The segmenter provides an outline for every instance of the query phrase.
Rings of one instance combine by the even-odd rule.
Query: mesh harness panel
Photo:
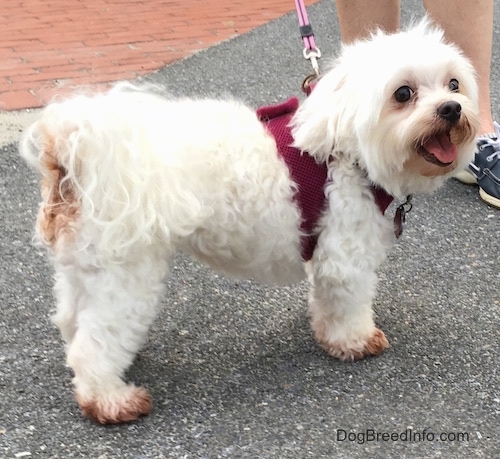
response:
[[[323,163],[319,164],[307,152],[303,152],[292,146],[293,139],[289,125],[292,117],[299,106],[298,98],[293,97],[287,101],[276,105],[260,107],[257,111],[257,115],[268,131],[275,139],[279,154],[288,167],[292,179],[296,185],[297,189],[294,197],[300,209],[302,217],[301,230],[305,235],[301,239],[302,251],[302,260],[307,261],[311,259],[316,245],[318,236],[315,231],[318,220],[322,213],[326,202],[324,190],[327,179],[327,165]],[[377,205],[383,214],[394,198],[389,195],[381,188],[372,185],[372,191]]]

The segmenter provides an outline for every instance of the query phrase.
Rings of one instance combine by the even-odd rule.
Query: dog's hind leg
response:
[[[102,424],[127,422],[149,413],[151,409],[151,397],[144,388],[125,383],[122,379],[123,374],[132,362],[136,354],[145,341],[150,326],[157,314],[159,298],[163,289],[162,281],[167,271],[167,265],[161,253],[154,253],[150,248],[148,253],[143,253],[138,257],[118,263],[111,263],[105,269],[82,265],[72,268],[79,281],[71,285],[78,290],[72,293],[73,298],[77,298],[76,309],[76,329],[67,351],[67,360],[74,373],[75,396],[83,414]]]
[[[53,323],[58,327],[65,342],[69,345],[72,341],[77,329],[78,296],[79,288],[77,288],[78,280],[73,277],[70,272],[64,269],[56,269],[54,292],[57,299],[56,307],[56,311],[52,318]]]

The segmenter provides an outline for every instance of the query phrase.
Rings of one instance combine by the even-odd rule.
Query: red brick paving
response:
[[[123,79],[132,79],[151,72],[200,50],[255,28],[294,9],[294,0],[169,0],[1,0],[0,15],[0,109],[7,110],[40,107],[54,95],[66,91],[75,85],[104,83]],[[314,4],[319,0],[305,0],[306,5]]]

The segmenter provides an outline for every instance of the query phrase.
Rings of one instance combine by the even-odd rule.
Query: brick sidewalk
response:
[[[125,79],[132,79],[151,72],[202,49],[255,28],[294,9],[293,0],[257,0],[249,1],[227,0],[151,0],[143,1],[121,0],[1,0],[0,15],[0,109],[11,110],[41,106],[55,94],[63,92],[77,85],[102,83]],[[305,0],[306,5],[314,4],[319,0]]]

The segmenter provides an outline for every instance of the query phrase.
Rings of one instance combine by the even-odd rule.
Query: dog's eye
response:
[[[401,103],[402,103],[406,102],[410,100],[414,93],[414,91],[408,86],[402,86],[395,91],[394,96],[397,101]]]
[[[454,79],[451,79],[448,85],[450,91],[454,92],[458,92],[459,88],[459,84],[458,80]]]

